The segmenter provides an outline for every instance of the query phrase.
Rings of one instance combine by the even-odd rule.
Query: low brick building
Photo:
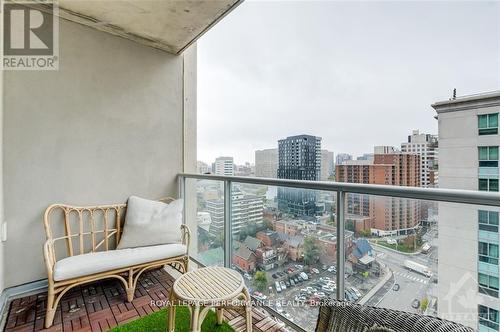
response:
[[[256,255],[250,250],[245,246],[242,246],[234,253],[233,258],[233,264],[234,264],[240,269],[245,272],[251,272],[255,271],[256,265]]]

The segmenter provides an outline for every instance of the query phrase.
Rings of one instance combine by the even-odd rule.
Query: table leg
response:
[[[245,302],[246,322],[246,331],[248,332],[252,332],[252,315],[251,298],[249,293],[246,287],[243,289],[243,293],[245,298]]]
[[[168,313],[168,328],[167,332],[175,332],[175,325],[176,307],[174,302],[175,300],[175,294],[174,296],[173,291],[172,289],[169,296]]]
[[[218,325],[222,325],[224,317],[224,310],[221,306],[221,308],[217,308],[216,312],[217,314],[217,323]]]
[[[199,321],[200,311],[200,306],[195,304],[191,309],[191,317],[190,332],[201,332],[201,322]]]

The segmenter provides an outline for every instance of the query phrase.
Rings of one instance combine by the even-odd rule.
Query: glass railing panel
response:
[[[346,278],[345,284],[347,300],[368,305],[439,317],[460,323],[475,329],[481,329],[489,326],[481,326],[480,305],[484,306],[497,317],[499,292],[499,257],[498,208],[473,205],[364,195],[347,194],[345,230],[354,231],[354,239],[352,248],[347,249],[345,262]],[[360,214],[360,207],[366,204],[368,213]]]
[[[313,331],[317,320],[319,300],[335,296],[336,288],[336,243],[335,212],[335,193],[327,192],[237,183],[232,183],[232,267],[243,275],[247,285],[259,305],[271,307],[281,315],[308,331]]]
[[[353,194],[347,194],[345,216],[345,228],[354,232],[353,244],[346,254],[345,268],[347,276],[345,285],[346,299],[358,303],[411,312],[433,314],[437,311],[438,247],[437,234],[438,204],[432,202],[401,198]]]
[[[186,195],[185,205],[186,209],[186,222],[190,229],[192,234],[190,249],[190,256],[202,264],[208,266],[224,266],[224,185],[223,181],[206,180],[186,179],[185,185]]]

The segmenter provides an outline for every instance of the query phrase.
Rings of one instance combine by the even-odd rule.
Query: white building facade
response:
[[[438,262],[438,314],[442,317],[456,321],[482,331],[488,332],[500,330],[499,266],[499,208],[446,203],[440,203],[438,225]],[[438,112],[439,130],[439,187],[444,188],[477,190],[497,192],[499,175],[498,160],[498,151],[500,144],[498,121],[500,110],[500,92],[469,96],[436,103],[431,106]]]
[[[421,134],[418,130],[414,130],[411,135],[408,136],[408,141],[401,144],[401,151],[404,153],[411,153],[420,155],[421,164],[420,168],[421,176],[421,181],[420,179],[421,186],[426,188],[438,186],[438,173],[437,169],[438,163],[438,138],[436,135],[426,134]]]
[[[233,176],[235,173],[234,161],[233,157],[219,157],[215,159],[214,168],[213,172],[218,175]]]

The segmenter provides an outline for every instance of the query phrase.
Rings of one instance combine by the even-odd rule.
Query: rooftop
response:
[[[478,107],[487,107],[500,106],[500,90],[496,91],[488,92],[478,94],[468,95],[463,96],[449,99],[444,101],[437,102],[431,105],[435,109],[438,114],[441,113],[457,111],[466,110]]]

